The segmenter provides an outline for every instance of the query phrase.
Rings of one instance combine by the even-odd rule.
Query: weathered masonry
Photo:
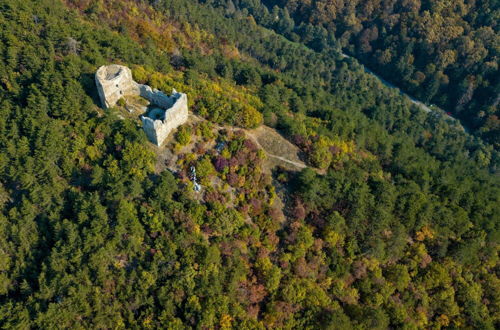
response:
[[[141,116],[143,128],[149,140],[159,147],[172,130],[185,123],[188,118],[187,95],[173,90],[171,97],[158,90],[154,89],[147,85],[139,84],[133,80],[131,70],[127,67],[115,64],[107,66],[101,66],[97,71],[95,77],[97,88],[102,105],[106,109],[115,106],[118,100],[126,96],[140,96],[150,102],[149,110]]]

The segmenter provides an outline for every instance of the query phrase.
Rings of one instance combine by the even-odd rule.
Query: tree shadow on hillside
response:
[[[93,102],[97,107],[101,107],[101,103],[95,82],[95,74],[93,73],[83,73],[80,77],[80,82],[86,94],[91,98]]]

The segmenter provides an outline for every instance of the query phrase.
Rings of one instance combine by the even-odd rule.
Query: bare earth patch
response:
[[[267,154],[266,164],[266,170],[270,171],[274,167],[279,165],[289,170],[293,170],[295,171],[307,167],[300,159],[298,155],[299,153],[299,148],[288,141],[274,129],[264,125],[252,130],[245,130],[248,136],[258,144]]]

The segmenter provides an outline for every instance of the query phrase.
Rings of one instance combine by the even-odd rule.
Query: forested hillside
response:
[[[203,3],[193,0],[120,1],[80,0],[1,0],[0,5],[0,326],[4,328],[383,328],[430,328],[459,327],[495,329],[500,321],[500,283],[497,276],[500,204],[499,155],[492,145],[466,133],[443,115],[425,112],[369,74],[352,58],[343,58],[333,45],[337,37],[316,25],[301,26],[312,31],[310,40],[284,34],[278,29],[295,29],[292,19],[276,6],[275,27],[264,22],[237,3]],[[112,62],[130,66],[136,80],[168,92],[173,87],[188,94],[190,111],[205,119],[179,129],[172,144],[180,172],[155,171],[158,151],[150,145],[137,120],[118,117],[118,109],[100,110],[94,79],[96,68]],[[275,128],[300,149],[309,168],[296,173],[277,168],[270,176],[262,168],[264,153],[237,128],[254,128],[262,123]],[[204,188],[200,194],[193,191],[187,172],[194,165]],[[222,141],[226,147],[218,153],[212,145]],[[229,131],[215,129],[216,124],[235,127]],[[194,141],[193,150],[185,150]]]
[[[206,2],[227,8],[227,12],[232,12],[231,8],[247,9],[259,22],[292,40],[304,42],[318,51],[324,51],[333,46],[339,47],[360,60],[377,73],[423,102],[437,104],[459,118],[478,135],[496,146],[500,147],[500,128],[499,111],[500,93],[499,54],[500,36],[499,32],[500,4],[496,0],[475,1],[453,0],[322,0],[308,1],[286,0],[231,0],[227,1],[206,0]]]

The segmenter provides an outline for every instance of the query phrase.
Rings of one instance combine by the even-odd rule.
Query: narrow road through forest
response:
[[[372,75],[382,82],[385,86],[397,89],[400,93],[406,97],[414,104],[418,106],[427,113],[433,112],[435,111],[422,102],[416,99],[403,91],[398,87],[387,81],[371,70],[365,65],[355,58],[346,54],[341,51],[341,57],[346,58],[352,58],[357,60],[359,64],[361,64],[366,72]],[[466,132],[468,132],[468,129],[456,118],[446,113],[444,113],[449,119],[457,122],[462,128]]]

